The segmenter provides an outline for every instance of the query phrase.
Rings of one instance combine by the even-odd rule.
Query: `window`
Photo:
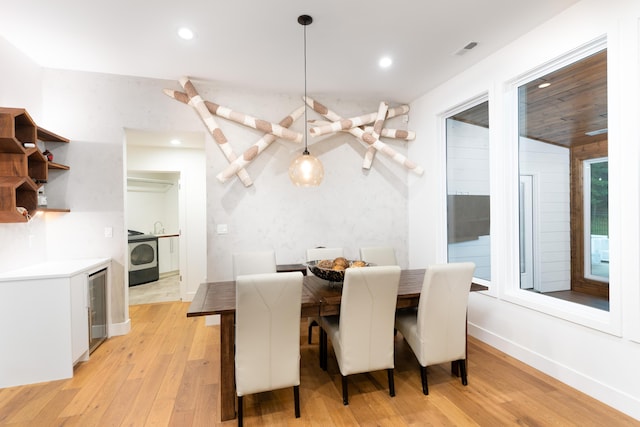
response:
[[[447,234],[448,238],[447,253],[449,262],[473,261],[476,265],[475,278],[487,282],[491,280],[490,237],[490,202],[489,153],[489,130],[488,101],[477,100],[477,104],[446,117],[447,198]]]
[[[528,80],[518,86],[518,145],[520,192],[519,196],[521,289],[526,289],[608,311],[608,176],[607,143],[608,135],[607,112],[607,50],[600,49],[589,52],[580,59],[546,74]]]
[[[609,247],[608,224],[608,158],[598,158],[583,161],[583,169],[585,173],[583,196],[584,210],[584,224],[585,246],[584,257],[586,278],[606,282],[609,278]]]

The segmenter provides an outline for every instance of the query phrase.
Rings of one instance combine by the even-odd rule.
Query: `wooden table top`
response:
[[[235,281],[222,281],[220,282],[208,282],[200,285],[187,312],[187,317],[235,313]],[[339,309],[342,291],[340,285],[332,284],[311,274],[303,277],[302,304],[302,311],[307,313],[311,316],[319,314],[325,315],[336,314]],[[410,270],[402,270],[398,292],[398,308],[417,306],[424,278],[425,269],[412,269]],[[484,286],[472,284],[471,291],[486,290]],[[322,313],[319,312],[321,306],[324,307]]]
[[[203,316],[208,315],[235,313],[236,307],[236,294],[235,281],[225,281],[221,282],[208,282],[200,285],[193,299],[187,312],[187,317]],[[319,307],[321,302],[303,285],[302,294],[302,309],[309,308]]]

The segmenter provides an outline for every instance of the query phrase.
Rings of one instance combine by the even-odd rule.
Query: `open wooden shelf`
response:
[[[70,209],[57,208],[43,207],[37,207],[37,209],[35,210],[42,212],[49,212],[66,213],[70,212]]]
[[[37,185],[29,177],[11,176],[0,176],[0,222],[25,222],[29,219],[18,212],[17,207],[25,208],[30,216],[34,214],[37,207]]]
[[[70,168],[69,166],[52,162],[48,162],[47,165],[48,165],[48,169],[67,170],[71,169]]]
[[[48,170],[70,170],[69,166],[58,163],[49,162],[38,146],[37,141],[60,143],[68,143],[69,139],[65,138],[36,125],[25,109],[0,107],[0,223],[13,222],[24,222],[37,211],[50,212],[69,212],[70,209],[41,207],[37,206],[37,196],[38,188],[48,181]],[[17,208],[25,208],[28,216],[20,213]],[[24,148],[27,143],[36,145],[34,147]]]
[[[69,139],[65,138],[45,129],[38,126],[36,131],[37,133],[37,139],[41,141],[50,142],[55,142],[68,143]]]

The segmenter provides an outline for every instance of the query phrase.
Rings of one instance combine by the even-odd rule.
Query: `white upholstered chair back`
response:
[[[235,358],[236,374],[236,391],[238,396],[300,385],[300,327],[301,297],[303,276],[301,272],[242,275],[236,278],[236,354]]]
[[[306,251],[306,261],[323,260],[327,259],[332,260],[339,257],[344,257],[344,252],[343,248],[311,248]]]
[[[453,263],[429,266],[426,270],[418,308],[416,330],[420,346],[420,350],[414,349],[417,358],[422,366],[427,366],[466,358],[466,330],[468,297],[475,267],[474,263],[466,262],[464,263]]]
[[[275,252],[272,250],[267,250],[265,251],[259,251],[235,253],[232,255],[233,265],[233,274],[235,278],[241,275],[268,273],[276,273],[276,265]]]
[[[360,250],[360,259],[366,262],[371,263],[378,266],[391,265],[397,265],[397,262],[394,249],[393,247],[361,247]]]
[[[401,268],[397,266],[377,266],[362,268],[349,268],[345,272],[339,322],[339,330],[336,341],[332,337],[336,354],[342,375],[346,375],[383,369],[390,369],[394,367],[394,319]]]

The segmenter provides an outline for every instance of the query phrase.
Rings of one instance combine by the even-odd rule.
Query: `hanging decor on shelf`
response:
[[[304,152],[292,162],[289,168],[289,176],[291,181],[297,186],[303,187],[316,186],[320,185],[324,176],[324,170],[321,161],[310,154],[307,145],[307,107],[305,102],[304,115]],[[308,15],[302,15],[298,17],[298,23],[303,26],[304,42],[304,99],[306,102],[307,96],[306,45],[306,29],[313,21],[312,17]]]

